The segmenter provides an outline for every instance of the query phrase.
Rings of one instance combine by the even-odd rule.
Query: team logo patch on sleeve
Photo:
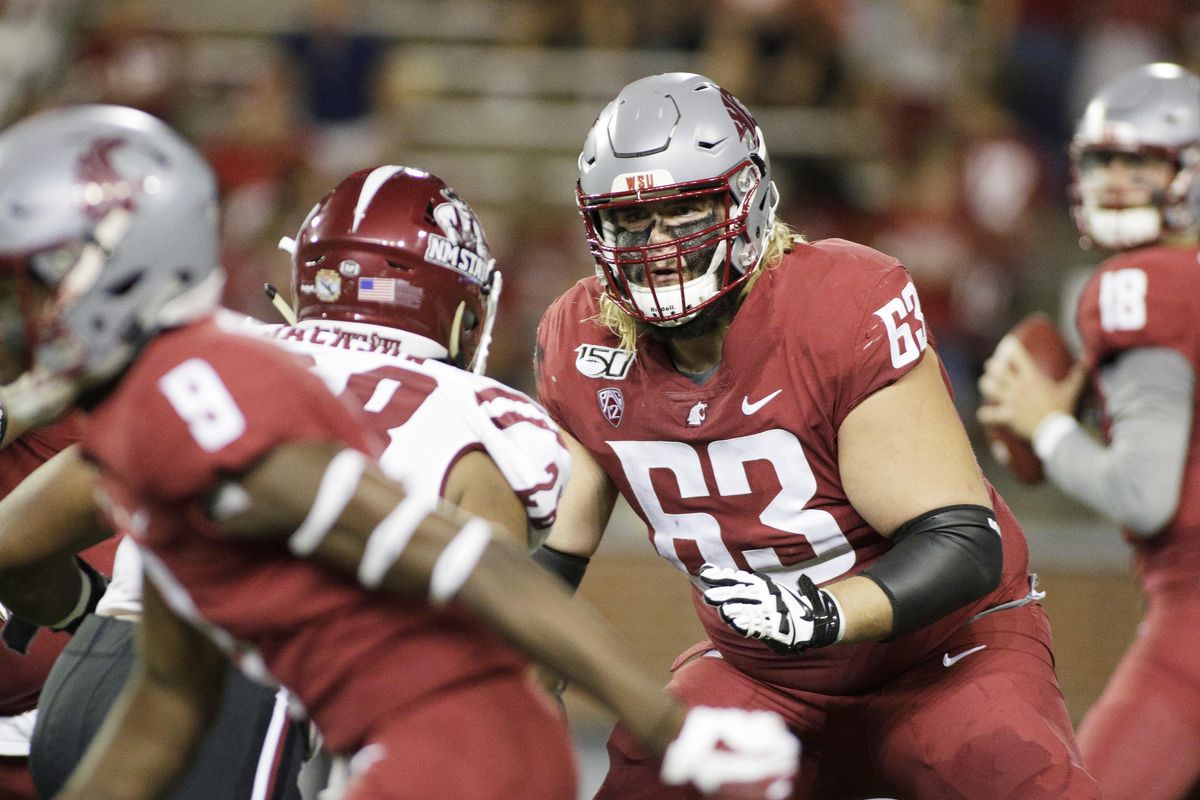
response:
[[[599,379],[624,380],[628,373],[636,357],[636,353],[622,349],[593,344],[583,344],[576,348],[576,368],[587,377]]]
[[[624,405],[623,394],[619,388],[609,387],[597,391],[597,397],[600,409],[606,420],[615,428],[618,428],[623,417]]]

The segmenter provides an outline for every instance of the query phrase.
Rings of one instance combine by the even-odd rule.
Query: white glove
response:
[[[690,710],[678,735],[668,746],[662,762],[661,779],[667,785],[691,784],[705,795],[712,794],[732,784],[759,784],[764,800],[783,800],[791,795],[793,779],[799,767],[800,742],[788,729],[779,715],[770,711],[752,711],[736,708],[695,707]]]
[[[746,638],[761,639],[778,652],[794,653],[835,643],[841,637],[841,611],[832,595],[817,588],[807,576],[801,575],[797,582],[798,593],[759,574],[705,564],[699,572],[700,581],[707,586],[703,593],[705,602],[717,608],[722,619],[734,630]]]

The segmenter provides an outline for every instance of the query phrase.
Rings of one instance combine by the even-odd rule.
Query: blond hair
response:
[[[774,220],[763,256],[754,267],[751,275],[740,290],[740,299],[744,299],[750,292],[764,270],[775,269],[782,261],[785,255],[792,250],[795,243],[804,241],[804,237],[794,232],[785,222]],[[614,334],[619,340],[619,348],[629,352],[636,350],[638,339],[641,333],[638,322],[626,312],[603,291],[599,299],[599,311],[593,319]]]

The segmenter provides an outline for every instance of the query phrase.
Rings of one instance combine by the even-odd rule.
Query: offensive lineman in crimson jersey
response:
[[[710,708],[685,709],[631,666],[611,632],[485,520],[430,506],[385,477],[372,457],[382,447],[320,380],[272,343],[224,331],[213,317],[224,276],[216,261],[215,181],[195,150],[160,121],[130,108],[83,106],[41,113],[0,133],[0,265],[27,325],[7,332],[30,351],[25,389],[53,389],[9,398],[26,415],[51,418],[73,403],[87,406],[83,451],[97,466],[109,517],[140,546],[146,569],[139,663],[126,690],[59,800],[155,797],[181,768],[211,713],[223,651],[244,669],[287,684],[337,754],[353,755],[351,800],[398,798],[569,798],[573,793],[572,761],[561,718],[526,676],[517,647],[580,683],[628,721],[644,745],[663,756],[663,780],[693,782],[709,793],[731,783],[759,783],[756,795],[778,797],[788,791],[799,747],[774,713]]]
[[[1082,756],[1108,800],[1170,800],[1194,796],[1200,785],[1200,489],[1200,397],[1195,388],[1200,363],[1200,333],[1195,322],[1200,275],[1200,78],[1174,64],[1146,64],[1117,76],[1092,99],[1078,125],[1072,146],[1074,216],[1083,237],[1114,254],[1095,269],[1078,300],[1075,321],[1085,350],[1073,371],[1059,383],[1043,377],[1020,344],[1010,338],[987,363],[979,388],[990,404],[979,407],[979,420],[1005,425],[1032,442],[1049,478],[1068,495],[1119,522],[1133,552],[1136,575],[1148,609],[1137,637],[1078,729]],[[1086,379],[1091,380],[1101,411],[1101,440],[1095,438],[1072,416]]]
[[[805,745],[797,798],[1096,798],[1099,792],[1081,767],[1054,670],[1048,624],[1030,580],[1023,532],[999,496],[982,478],[956,413],[910,278],[896,260],[847,241],[804,243],[774,219],[775,194],[761,133],[741,103],[703,76],[677,73],[632,82],[598,117],[580,155],[579,199],[598,273],[578,283],[547,310],[538,334],[539,398],[568,434],[574,469],[540,560],[578,582],[620,492],[646,523],[655,549],[693,582],[695,605],[709,638],[677,658],[669,689],[690,703],[718,697],[745,707],[779,710]],[[619,725],[609,742],[610,772],[597,798],[685,798],[694,792],[660,786],[649,758]]]

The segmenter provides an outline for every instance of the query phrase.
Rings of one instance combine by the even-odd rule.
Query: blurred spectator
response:
[[[999,95],[1021,125],[1033,138],[1044,153],[1050,168],[1049,176],[1057,190],[1066,190],[1067,160],[1063,143],[1069,140],[1074,118],[1070,111],[1070,77],[1076,64],[1081,34],[1089,15],[1091,0],[993,0],[983,6],[987,14],[981,27],[997,39],[995,58]]]
[[[67,100],[121,104],[141,109],[173,124],[177,122],[188,103],[186,80],[187,51],[181,34],[157,27],[156,5],[148,0],[116,0],[106,6],[96,25],[83,40],[65,90]]]
[[[293,57],[304,100],[308,126],[308,157],[314,169],[329,183],[349,172],[383,161],[384,138],[375,115],[376,94],[380,80],[379,74],[386,52],[386,41],[366,31],[363,0],[309,0],[308,13],[301,31],[284,37],[285,45]]]
[[[250,82],[235,89],[221,126],[199,143],[216,174],[222,202],[222,257],[228,276],[224,303],[232,308],[273,322],[278,315],[264,296],[263,283],[270,281],[282,290],[290,284],[288,259],[275,250],[282,231],[293,231],[299,223],[292,220],[297,197],[314,197],[302,141],[297,131],[295,100],[288,82],[277,65],[268,63]]]

